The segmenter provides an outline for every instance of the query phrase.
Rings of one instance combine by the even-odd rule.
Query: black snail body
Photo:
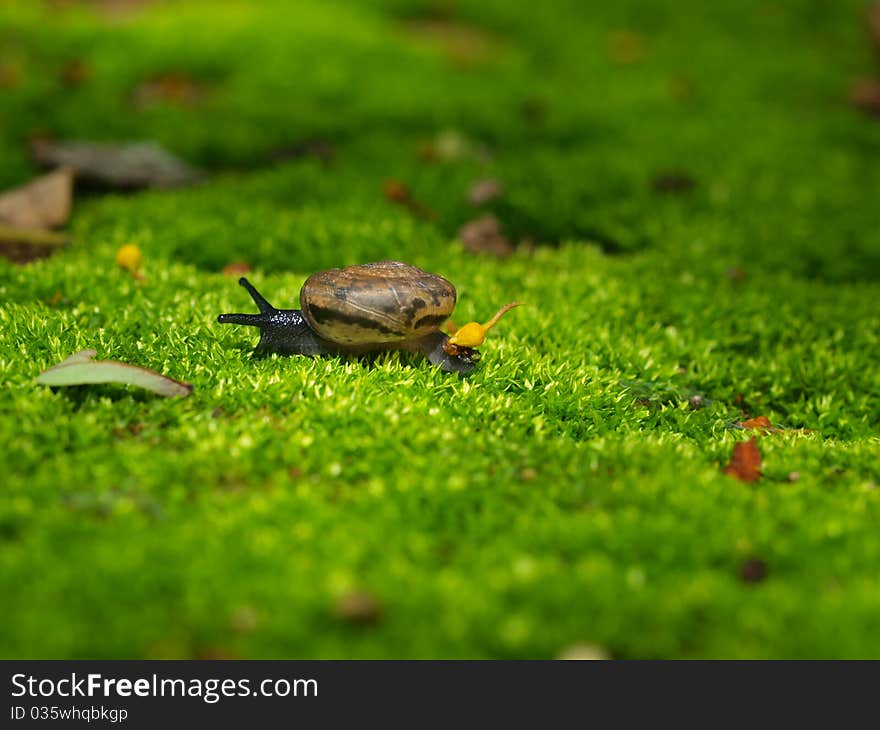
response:
[[[217,322],[256,326],[262,333],[254,354],[297,354],[309,356],[357,354],[396,349],[422,354],[432,363],[445,371],[466,375],[472,371],[480,355],[474,348],[482,343],[485,331],[497,321],[498,315],[485,326],[473,322],[459,330],[465,335],[458,342],[439,330],[440,326],[451,314],[457,300],[454,286],[442,277],[401,262],[384,261],[319,272],[310,276],[301,289],[300,297],[301,309],[276,310],[244,277],[238,282],[247,289],[260,310],[260,314],[220,314]]]

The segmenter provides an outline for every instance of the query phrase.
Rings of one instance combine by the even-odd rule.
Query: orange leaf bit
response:
[[[236,261],[226,265],[222,270],[221,273],[228,276],[240,276],[251,272],[251,267],[247,262],[241,261]]]
[[[784,429],[774,427],[768,417],[764,416],[758,416],[738,423],[739,426],[745,429],[749,429],[760,430],[766,433],[777,433],[782,431]]]
[[[736,442],[729,464],[724,469],[724,473],[746,483],[757,481],[761,476],[761,469],[762,460],[756,439],[752,438],[749,442]]]

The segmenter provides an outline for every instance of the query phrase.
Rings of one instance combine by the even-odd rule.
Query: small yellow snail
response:
[[[398,261],[385,261],[317,272],[308,278],[300,292],[301,310],[280,310],[275,308],[243,277],[239,281],[249,292],[260,310],[260,314],[220,314],[218,322],[256,326],[262,331],[255,353],[300,354],[310,356],[341,354],[359,354],[376,351],[400,349],[423,354],[429,361],[446,371],[467,374],[472,371],[480,354],[474,349],[482,344],[488,331],[505,313],[519,304],[515,302],[502,307],[485,325],[475,322],[465,325],[450,339],[439,327],[452,314],[457,298],[455,287],[443,277]]]
[[[475,349],[482,345],[488,332],[498,321],[502,316],[515,307],[520,306],[521,302],[512,302],[505,305],[489,320],[485,323],[471,322],[456,330],[443,346],[448,355],[456,356],[462,349]]]

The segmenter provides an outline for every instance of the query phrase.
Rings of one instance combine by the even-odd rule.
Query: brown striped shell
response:
[[[435,330],[452,314],[456,301],[456,289],[444,277],[426,272],[412,265],[395,261],[383,261],[318,272],[307,279],[300,292],[300,303],[303,314],[311,327],[323,338],[342,345],[358,346],[403,341],[425,335]]]

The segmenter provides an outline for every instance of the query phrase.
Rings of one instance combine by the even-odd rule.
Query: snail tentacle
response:
[[[259,314],[228,313],[219,315],[217,321],[222,324],[234,324],[259,327],[262,335],[253,353],[257,356],[273,353],[285,355],[298,354],[310,356],[333,354],[338,353],[338,348],[320,337],[314,332],[299,310],[292,309],[284,310],[274,308],[256,289],[246,278],[242,277],[239,282],[250,294],[260,310]]]
[[[241,277],[238,283],[246,289],[256,304],[261,313],[266,314],[276,311],[275,309],[245,277]]]

